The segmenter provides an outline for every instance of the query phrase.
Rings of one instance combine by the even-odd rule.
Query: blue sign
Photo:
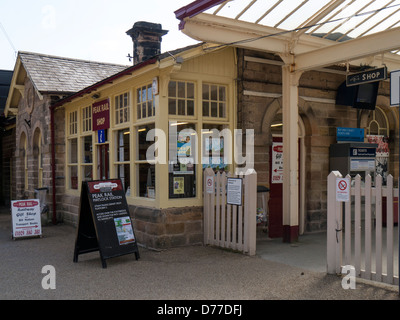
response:
[[[337,141],[347,141],[360,142],[364,142],[364,129],[356,128],[348,128],[338,127],[337,130]]]
[[[105,135],[105,131],[104,129],[102,130],[98,130],[98,143],[105,143],[106,141]]]

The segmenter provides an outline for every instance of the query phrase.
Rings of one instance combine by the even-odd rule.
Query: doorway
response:
[[[270,126],[271,142],[269,150],[269,183],[270,189],[268,205],[268,237],[273,238],[278,238],[283,237],[283,152],[283,131],[282,112],[281,110],[276,113]],[[304,143],[305,130],[304,123],[299,115],[298,128],[298,145],[299,153],[298,157],[299,165],[299,211],[298,221],[299,235],[304,234],[305,218],[305,141]]]

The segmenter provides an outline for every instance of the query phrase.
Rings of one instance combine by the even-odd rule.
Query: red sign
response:
[[[108,129],[110,126],[110,106],[109,99],[106,99],[101,101],[94,104],[93,103],[92,110],[93,131],[103,130],[104,129]]]
[[[30,207],[34,207],[40,204],[39,203],[39,202],[31,200],[26,200],[28,201],[17,201],[13,203],[13,207],[21,208]]]

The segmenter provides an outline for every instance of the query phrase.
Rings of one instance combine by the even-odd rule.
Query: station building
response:
[[[284,76],[282,72],[285,64],[281,56],[270,52],[231,46],[220,46],[204,43],[161,53],[161,40],[166,31],[158,24],[138,22],[127,33],[134,42],[134,65],[128,67],[82,61],[23,52],[19,52],[5,113],[17,115],[15,160],[16,199],[33,197],[35,188],[48,188],[49,220],[77,225],[82,181],[120,178],[124,186],[138,242],[153,249],[203,243],[203,170],[205,166],[199,158],[207,144],[201,135],[214,131],[254,129],[254,168],[257,173],[258,185],[269,188],[269,237],[281,237],[286,241],[295,241],[300,234],[326,230],[326,179],[330,171],[330,145],[337,142],[337,128],[364,128],[366,141],[368,136],[374,136],[388,143],[381,160],[386,162],[385,172],[398,177],[398,111],[390,106],[389,81],[380,81],[373,110],[358,109],[351,105],[338,104],[342,94],[339,89],[346,80],[347,65],[337,64],[304,72],[298,82],[298,118],[296,132],[298,136],[298,191],[299,204],[297,222],[288,222],[284,212],[285,202],[283,198],[281,174],[274,165],[274,146],[282,146],[283,136]],[[233,171],[239,166],[232,160],[235,147],[224,151],[220,144],[221,161],[212,167],[217,171]],[[177,162],[180,146],[188,137],[190,141],[186,164]],[[149,158],[147,151],[156,144],[154,159]],[[147,138],[152,129],[160,130],[153,140]],[[359,67],[351,65],[352,71],[360,71]]]

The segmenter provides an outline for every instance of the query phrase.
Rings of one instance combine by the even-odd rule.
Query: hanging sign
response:
[[[42,236],[41,223],[40,202],[37,198],[32,200],[21,200],[11,201],[13,233],[13,239],[20,238],[31,237]]]
[[[336,181],[336,201],[344,202],[348,202],[350,199],[350,178],[337,178]]]
[[[99,250],[103,268],[107,268],[106,259],[132,253],[139,259],[139,253],[126,199],[120,178],[115,180],[89,181],[82,182],[82,187],[80,203],[79,222],[75,245],[74,258],[74,262],[78,262],[78,255]]]
[[[109,99],[107,99],[97,102],[92,105],[92,125],[93,131],[97,131],[107,129],[110,127],[110,106]]]
[[[387,68],[385,67],[381,67],[383,68],[379,68],[371,70],[361,72],[349,75],[347,75],[346,80],[346,86],[353,86],[368,83],[375,82],[388,79],[387,78]]]

